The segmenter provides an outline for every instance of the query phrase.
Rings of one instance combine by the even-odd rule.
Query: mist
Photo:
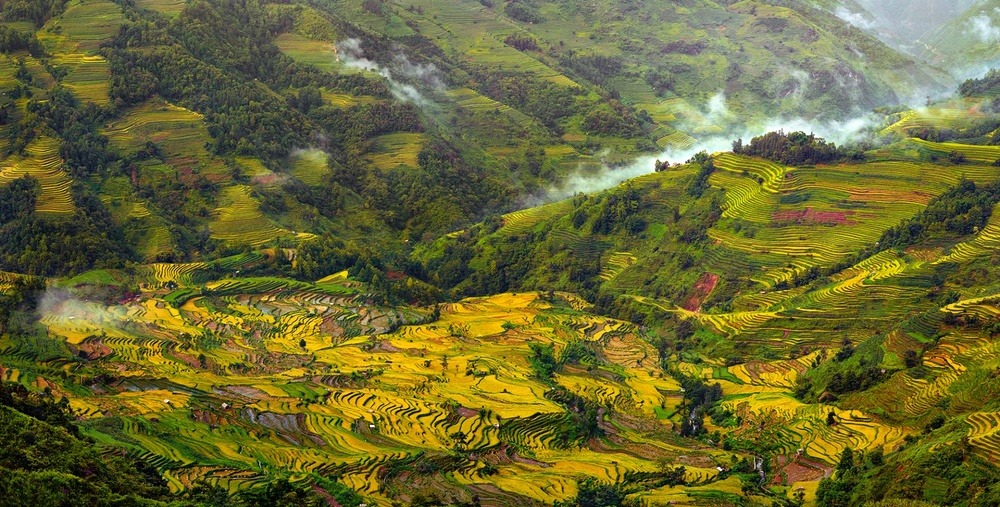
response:
[[[337,44],[339,61],[346,67],[376,73],[385,79],[393,96],[399,101],[414,103],[419,106],[427,106],[431,101],[413,83],[418,83],[424,87],[433,91],[443,91],[445,86],[438,68],[432,64],[419,64],[412,62],[402,51],[391,55],[391,62],[383,65],[366,56],[359,39],[351,38]]]
[[[789,132],[801,131],[814,134],[839,146],[861,141],[868,138],[868,133],[882,122],[883,118],[874,114],[865,114],[844,120],[813,121],[800,118],[776,118],[740,131],[708,137],[700,140],[687,149],[668,148],[655,155],[644,155],[626,165],[613,167],[603,163],[598,170],[586,170],[582,167],[568,176],[559,184],[551,187],[541,194],[533,197],[527,205],[535,205],[569,198],[579,193],[593,193],[613,188],[628,180],[654,172],[656,160],[668,162],[672,165],[685,162],[701,151],[711,154],[730,151],[735,140],[741,139],[747,142],[754,137],[778,130]],[[729,115],[728,111],[712,105],[711,100],[708,109],[716,109],[716,114]]]
[[[123,320],[122,316],[109,310],[107,306],[94,302],[79,299],[69,291],[64,289],[48,288],[39,300],[35,311],[42,322],[49,322],[56,321],[64,323],[72,322],[74,326],[101,329],[110,324],[114,326]]]
[[[857,12],[850,10],[843,6],[838,6],[833,13],[842,20],[858,28],[865,30],[872,30],[876,28],[877,24],[874,18],[864,15],[868,13]]]

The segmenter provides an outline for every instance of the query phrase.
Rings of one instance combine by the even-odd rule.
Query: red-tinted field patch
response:
[[[694,285],[693,292],[689,297],[683,307],[689,311],[697,311],[701,306],[705,299],[709,296],[716,286],[719,279],[719,275],[705,272]]]
[[[776,466],[779,470],[773,481],[774,484],[792,484],[797,482],[810,481],[815,481],[831,475],[832,471],[832,467],[821,462],[793,454],[788,456],[780,456],[776,458]]]
[[[804,210],[798,210],[780,211],[773,214],[772,218],[775,222],[782,223],[791,223],[803,225],[817,224],[820,225],[845,225],[853,223],[847,218],[855,213],[851,211],[846,212],[828,211],[818,211],[812,208],[807,208]]]

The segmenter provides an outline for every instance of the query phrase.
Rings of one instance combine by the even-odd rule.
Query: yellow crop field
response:
[[[41,188],[41,193],[36,203],[36,212],[57,215],[72,214],[75,208],[70,190],[71,180],[62,167],[62,160],[59,154],[59,142],[54,138],[41,137],[32,142],[27,148],[25,156],[13,156],[0,163],[0,184],[7,184],[16,179],[26,176],[36,177]]]
[[[377,473],[378,465],[416,452],[439,453],[460,446],[486,453],[507,452],[516,458],[499,463],[497,473],[481,474],[485,462],[450,472],[448,480],[463,484],[487,483],[549,501],[564,500],[576,493],[575,479],[580,473],[613,481],[632,473],[656,471],[656,456],[686,464],[690,479],[714,490],[716,454],[642,436],[670,429],[674,422],[655,417],[668,392],[676,396],[681,388],[673,378],[657,371],[654,348],[638,336],[634,324],[577,313],[577,300],[569,294],[508,293],[439,306],[440,317],[429,318],[433,309],[407,310],[367,304],[365,294],[340,284],[349,282],[342,275],[317,285],[272,278],[224,279],[192,286],[189,274],[203,267],[196,264],[155,264],[146,268],[158,283],[173,282],[176,295],[152,285],[136,300],[111,305],[65,299],[40,319],[51,335],[88,354],[113,358],[122,367],[119,374],[142,389],[81,397],[66,392],[79,414],[116,414],[125,420],[124,430],[149,450],[148,460],[163,469],[173,490],[187,487],[200,478],[233,487],[250,484],[259,476],[250,472],[262,464],[300,472],[331,470],[379,504],[389,504]],[[558,353],[572,341],[589,344],[606,375],[589,374],[583,363],[556,373],[553,384],[645,423],[639,427],[603,425],[625,446],[617,450],[562,445],[560,427],[573,419],[551,395],[551,388],[533,373],[529,343],[551,344]],[[138,430],[139,424],[174,429],[147,433]],[[216,400],[206,404],[200,393],[207,392]]]

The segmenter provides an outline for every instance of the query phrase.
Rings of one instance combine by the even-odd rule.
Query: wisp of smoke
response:
[[[376,73],[383,77],[387,81],[390,91],[396,99],[405,102],[411,102],[421,106],[427,105],[429,101],[414,85],[404,82],[406,80],[419,82],[423,85],[438,91],[444,89],[444,84],[440,77],[440,71],[432,64],[416,64],[412,62],[402,53],[394,55],[391,67],[384,66],[366,56],[361,46],[361,40],[352,37],[337,44],[339,59],[345,66]]]

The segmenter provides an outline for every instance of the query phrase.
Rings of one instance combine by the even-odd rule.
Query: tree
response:
[[[575,500],[578,507],[616,507],[621,506],[626,496],[621,486],[617,484],[609,484],[601,482],[593,478],[587,478],[578,483],[578,493]]]
[[[532,354],[529,357],[529,362],[536,377],[543,380],[550,380],[558,366],[556,361],[552,344],[543,344],[532,341],[529,345]]]
[[[449,437],[455,442],[455,446],[456,450],[460,452],[465,450],[467,445],[467,440],[468,436],[463,431],[459,431],[449,434]]]

